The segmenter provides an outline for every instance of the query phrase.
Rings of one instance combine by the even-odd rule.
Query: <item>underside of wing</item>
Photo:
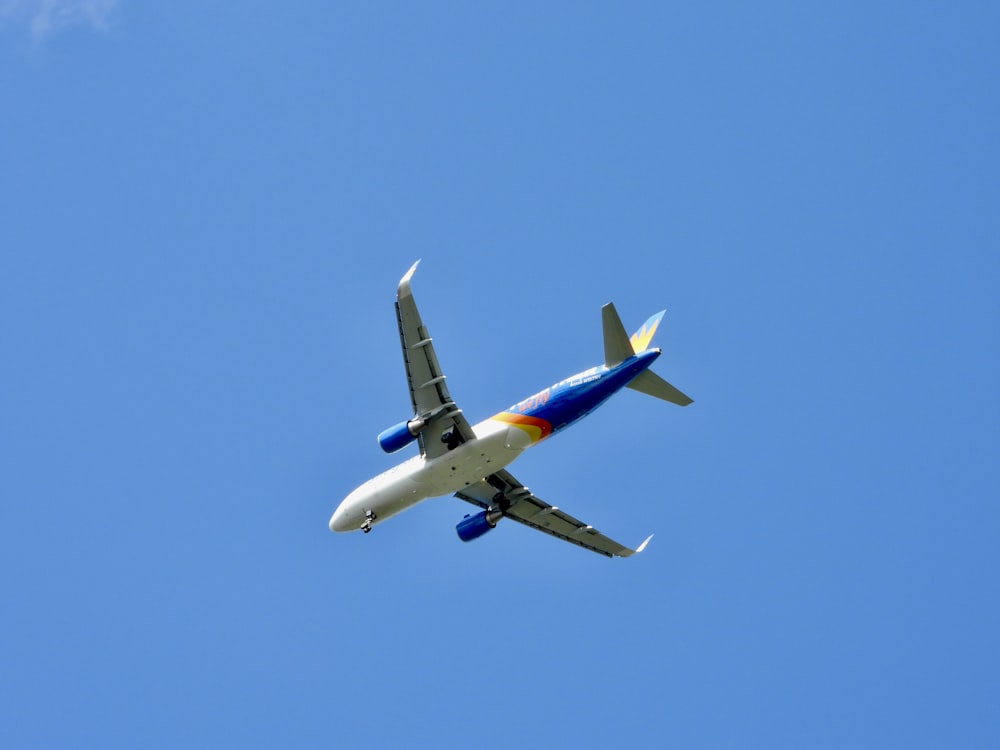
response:
[[[609,557],[627,557],[643,550],[650,540],[652,535],[635,549],[627,547],[605,536],[592,527],[538,498],[506,471],[502,470],[460,491],[456,496],[486,510],[500,510],[503,516],[576,545]]]
[[[410,288],[410,282],[419,261],[409,269],[400,282],[397,290],[396,311],[404,362],[414,415],[416,419],[425,424],[418,436],[421,454],[431,458],[442,455],[459,444],[475,438],[473,430],[451,398],[445,383],[445,377],[438,362],[431,338],[423,324]]]

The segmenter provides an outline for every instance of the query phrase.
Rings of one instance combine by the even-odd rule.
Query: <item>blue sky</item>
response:
[[[429,746],[526,747],[995,747],[1000,737],[998,434],[998,15],[993,3],[545,4],[331,4],[9,0],[0,3],[0,439],[2,443],[0,733],[7,747]],[[414,292],[457,401],[473,422],[602,359],[599,306],[613,299],[629,330],[665,306],[656,370],[696,400],[684,410],[627,391],[511,467],[537,494],[628,544],[657,533],[639,557],[609,561],[511,524],[467,545],[453,531],[468,506],[450,498],[434,499],[364,535],[332,535],[325,524],[343,495],[399,459],[377,449],[376,433],[410,415],[392,305],[397,280],[420,257]]]

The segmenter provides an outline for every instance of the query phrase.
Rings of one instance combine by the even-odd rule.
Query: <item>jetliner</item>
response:
[[[605,363],[573,375],[472,426],[451,398],[429,334],[422,321],[411,291],[411,281],[419,261],[400,279],[395,307],[414,416],[382,432],[377,439],[384,452],[393,453],[416,441],[420,453],[360,485],[343,500],[329,521],[331,531],[370,531],[377,524],[431,497],[451,494],[481,509],[473,515],[468,515],[455,527],[460,540],[468,542],[485,534],[506,518],[608,557],[627,557],[644,550],[652,535],[634,549],[621,544],[538,497],[505,469],[526,449],[580,420],[624,387],[685,407],[693,401],[647,368],[662,354],[660,348],[648,348],[665,311],[652,315],[638,331],[628,336],[613,304],[602,307]]]

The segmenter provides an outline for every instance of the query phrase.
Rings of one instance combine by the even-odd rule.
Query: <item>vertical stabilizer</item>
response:
[[[602,307],[602,318],[605,355],[605,365],[610,368],[624,361],[635,354],[632,344],[613,303],[608,303]]]
[[[640,329],[633,333],[630,339],[631,346],[636,353],[644,351],[648,348],[651,341],[665,313],[665,310],[657,313],[650,317],[643,325]]]

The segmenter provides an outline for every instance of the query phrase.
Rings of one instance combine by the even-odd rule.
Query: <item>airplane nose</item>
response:
[[[375,504],[375,498],[369,488],[370,484],[366,483],[349,494],[340,504],[330,518],[329,527],[331,531],[344,532],[360,529],[365,509],[371,507]]]
[[[345,504],[342,503],[335,511],[331,517],[329,523],[329,527],[331,531],[338,532],[347,531],[348,514],[345,508]]]

